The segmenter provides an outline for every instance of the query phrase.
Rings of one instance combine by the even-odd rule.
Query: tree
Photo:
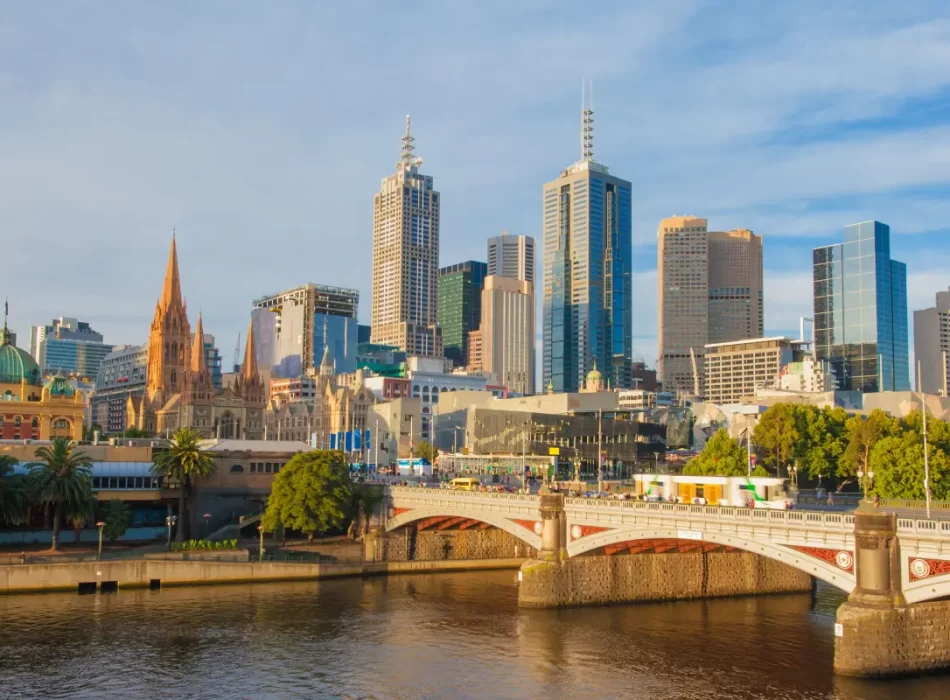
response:
[[[94,519],[97,501],[94,494],[90,493],[89,499],[83,502],[72,503],[68,505],[66,517],[72,525],[74,533],[74,543],[80,543],[81,529]]]
[[[10,455],[0,455],[0,525],[12,525],[21,521],[25,515],[28,502],[28,497],[26,480],[20,475],[13,474],[13,470],[18,461]]]
[[[753,435],[753,439],[758,446],[766,451],[765,461],[774,468],[777,476],[781,476],[781,469],[783,465],[787,465],[792,458],[801,438],[798,428],[798,420],[793,407],[788,404],[780,403],[772,406],[763,413],[755,427]]]
[[[838,476],[841,480],[836,490],[841,491],[845,486],[857,480],[857,472],[862,470],[865,474],[872,470],[871,460],[872,451],[879,441],[886,437],[894,435],[899,431],[898,421],[879,409],[875,409],[867,418],[855,416],[845,422],[847,445],[838,462]]]
[[[424,441],[422,441],[414,446],[413,453],[413,457],[415,458],[428,460],[430,463],[434,463],[439,451],[431,445],[431,443]]]
[[[688,462],[683,471],[684,474],[696,476],[744,476],[748,474],[748,453],[736,440],[729,436],[728,432],[721,428],[708,440],[703,451]]]
[[[350,511],[352,520],[348,532],[348,536],[355,539],[358,532],[364,536],[368,534],[372,517],[376,512],[380,504],[385,499],[381,487],[362,484],[352,489]]]
[[[117,499],[110,499],[98,503],[96,514],[97,522],[104,522],[103,531],[103,536],[107,541],[112,542],[124,535],[130,524],[130,513],[125,503]]]
[[[155,455],[153,471],[165,478],[166,482],[176,482],[179,486],[178,527],[175,541],[184,542],[188,520],[186,507],[198,479],[210,477],[215,471],[216,467],[211,453],[203,449],[200,445],[202,438],[201,434],[188,427],[177,430],[173,436],[168,449]]]
[[[38,461],[29,463],[31,486],[37,501],[52,504],[53,512],[51,550],[57,552],[61,520],[64,510],[89,501],[92,496],[91,459],[82,452],[74,449],[74,443],[66,438],[54,438],[50,445],[39,447],[34,454]]]
[[[347,506],[352,503],[352,484],[345,455],[339,451],[318,451],[296,454],[280,471],[274,481],[260,525],[266,531],[274,531],[280,527],[300,532],[312,539],[313,535],[342,525],[347,515]]]

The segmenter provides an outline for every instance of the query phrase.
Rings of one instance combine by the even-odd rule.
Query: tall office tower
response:
[[[96,378],[100,362],[113,350],[113,346],[103,343],[103,336],[92,329],[89,323],[79,321],[75,318],[61,317],[53,320],[50,325],[31,327],[31,354],[45,374],[60,372],[85,378]]]
[[[405,135],[402,139],[402,155],[394,174],[383,179],[380,190],[374,197],[373,286],[371,343],[394,346],[412,355],[441,357],[443,353],[441,333],[437,325],[440,195],[434,190],[432,177],[423,175],[418,171],[423,159],[415,157],[414,140],[410,131],[410,120],[407,115]]]
[[[357,321],[359,294],[357,290],[310,283],[255,300],[251,314],[256,342],[258,366],[268,369],[277,377],[295,378],[318,366],[328,344],[337,372],[352,372],[356,370],[356,357],[359,331]]]
[[[910,390],[909,373],[906,280],[906,264],[890,259],[890,227],[874,220],[845,226],[844,243],[815,248],[813,254],[815,355],[818,360],[826,360],[833,366],[840,389],[868,392]]]
[[[485,278],[485,285],[482,294],[480,333],[481,337],[481,369],[495,375],[499,383],[507,387],[512,394],[530,395],[534,393],[535,367],[535,316],[534,291],[532,282],[492,275]]]
[[[482,294],[487,268],[486,262],[468,261],[440,269],[438,292],[438,324],[441,330],[445,357],[451,359],[456,366],[464,366],[469,364],[470,360],[467,341],[468,333],[479,328],[482,310]]]
[[[914,312],[914,336],[915,358],[920,366],[920,384],[918,391],[948,396],[948,378],[950,378],[950,291],[941,291],[936,294],[936,306]],[[912,368],[915,377],[917,368]]]
[[[661,221],[658,230],[658,371],[665,390],[678,394],[702,396],[704,392],[704,358],[706,345],[763,337],[764,332],[764,309],[762,277],[762,238],[743,228],[725,232],[708,232],[707,219],[688,216],[674,216]]]
[[[533,237],[522,235],[511,235],[505,230],[502,235],[488,239],[488,275],[500,276],[535,283],[535,241]]]
[[[559,392],[576,392],[582,387],[587,373],[597,367],[613,387],[624,388],[632,385],[632,300],[631,183],[609,174],[608,167],[595,161],[593,155],[593,110],[586,104],[582,111],[581,159],[563,171],[557,179],[543,186],[543,384]]]

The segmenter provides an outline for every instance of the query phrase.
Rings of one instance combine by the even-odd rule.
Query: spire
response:
[[[169,255],[162,297],[159,305],[164,309],[168,309],[173,304],[181,304],[182,301],[180,285],[176,241],[174,229]]]
[[[415,160],[414,143],[415,139],[411,135],[411,117],[407,113],[406,118],[406,123],[405,134],[402,138],[401,159],[401,163],[407,166],[412,165]]]
[[[329,345],[325,344],[324,352],[319,371],[320,376],[325,376],[332,377],[334,374],[334,365],[330,356]]]
[[[582,161],[590,161],[594,160],[593,147],[593,90],[592,81],[582,80],[582,99],[581,122],[581,141]],[[586,90],[589,82],[589,92]]]
[[[191,361],[190,366],[191,372],[196,374],[208,371],[203,338],[203,325],[201,312],[199,313],[191,355]]]
[[[0,332],[0,346],[9,344],[10,340],[10,333],[8,329],[8,320],[9,306],[8,299],[5,297],[3,326],[2,332]]]
[[[254,337],[253,322],[250,322],[247,334],[246,345],[244,359],[242,366],[241,376],[243,380],[248,381],[256,380],[258,377],[258,371]]]

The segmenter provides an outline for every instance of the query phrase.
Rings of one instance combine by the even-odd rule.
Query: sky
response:
[[[584,78],[594,81],[595,158],[633,183],[634,354],[652,364],[656,358],[656,229],[660,219],[677,213],[707,217],[711,231],[747,227],[764,237],[766,333],[797,336],[799,316],[811,316],[811,248],[841,241],[846,224],[875,218],[892,226],[892,256],[908,264],[909,311],[934,305],[935,292],[950,287],[950,10],[945,1],[744,3],[694,1],[561,3],[534,0],[385,3],[90,0],[35,3],[0,0],[0,293],[10,299],[10,326],[28,348],[30,327],[63,315],[87,321],[112,344],[144,343],[161,288],[171,233],[177,231],[183,290],[194,322],[200,308],[228,366],[238,333],[245,332],[253,299],[307,282],[354,287],[361,293],[360,322],[370,319],[373,196],[398,160],[405,115],[411,114],[417,150],[442,197],[441,265],[486,257],[485,240],[503,231],[540,236],[542,186],[579,157],[580,84]]]

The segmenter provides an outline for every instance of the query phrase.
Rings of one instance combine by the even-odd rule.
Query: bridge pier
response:
[[[950,601],[906,604],[902,591],[902,561],[896,515],[857,511],[854,523],[856,585],[847,602],[840,606],[836,615],[834,668],[838,674],[861,677],[889,677],[942,669],[950,667]]]

